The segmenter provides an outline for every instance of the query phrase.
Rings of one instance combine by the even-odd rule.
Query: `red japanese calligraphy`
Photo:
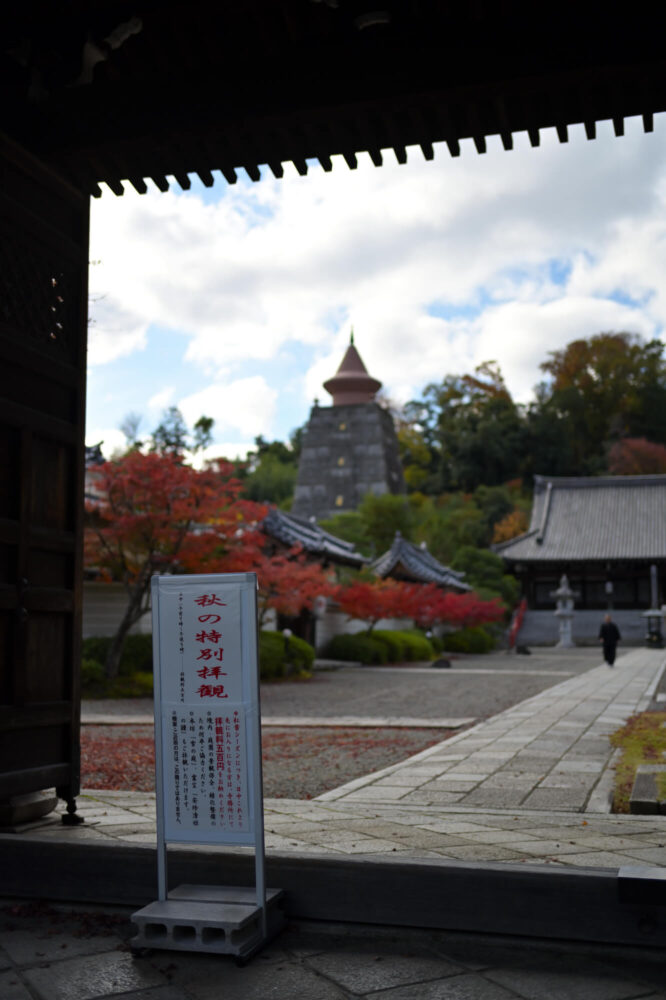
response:
[[[194,602],[202,607],[214,605],[221,606],[226,606],[226,603],[221,601],[215,594],[209,595],[202,595],[196,598]]]
[[[217,679],[221,676],[227,676],[227,672],[222,672],[220,667],[216,666],[211,667],[205,666],[197,670],[198,676],[205,680],[209,676]]]
[[[205,624],[217,624],[221,620],[221,616],[216,614],[207,614],[198,616],[198,621]]]
[[[207,642],[218,643],[222,636],[222,634],[213,629],[209,632],[203,631],[200,632],[195,635],[195,640],[201,643]]]
[[[224,692],[224,685],[200,685],[196,692],[200,698],[208,697],[229,698],[228,694]]]
[[[223,661],[223,655],[224,649],[223,647],[216,650],[205,648],[201,649],[197,658],[197,660],[203,660],[207,661],[213,659],[220,661]]]

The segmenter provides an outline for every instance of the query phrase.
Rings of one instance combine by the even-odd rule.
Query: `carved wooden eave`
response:
[[[340,0],[336,3],[307,0],[193,0],[189,3],[73,0],[66,4],[28,0],[4,13],[0,72],[0,128],[87,192],[98,196],[102,182],[121,195],[125,180],[144,193],[149,179],[165,191],[173,178],[185,190],[196,173],[210,187],[218,171],[233,184],[241,171],[258,181],[265,165],[280,178],[288,161],[303,175],[315,159],[328,171],[339,154],[353,170],[363,152],[379,167],[387,150],[404,164],[409,146],[432,160],[436,143],[445,143],[453,157],[459,154],[461,140],[470,139],[482,154],[490,136],[499,136],[505,148],[512,149],[514,133],[526,131],[533,146],[539,145],[541,130],[553,127],[565,142],[571,125],[582,124],[591,140],[599,121],[612,120],[616,135],[623,135],[625,118],[641,114],[646,131],[652,130],[654,114],[666,109],[666,62],[663,43],[666,8],[640,3],[620,8],[589,2],[544,5],[522,0],[451,2],[447,0]]]

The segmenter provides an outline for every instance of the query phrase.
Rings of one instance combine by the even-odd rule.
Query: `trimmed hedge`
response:
[[[311,674],[315,656],[315,649],[300,638],[293,636],[289,637],[287,648],[287,641],[282,632],[260,631],[259,636],[259,650],[260,676],[262,680],[274,680],[294,675],[301,676],[306,676]]]
[[[150,651],[150,667],[152,668],[152,645],[151,636],[137,635],[128,637],[129,652],[121,661],[121,668],[119,677],[111,681],[105,676],[103,662],[111,641],[110,637],[94,637],[84,640],[84,654],[81,664],[81,683],[83,697],[92,698],[153,697],[153,679],[152,670],[132,669],[134,663],[146,664],[146,651]],[[262,680],[271,680],[293,675],[303,677],[311,674],[315,656],[314,648],[298,637],[290,637],[287,657],[286,639],[281,632],[259,632],[259,645],[260,676]]]
[[[342,634],[335,636],[330,640],[322,654],[326,658],[337,660],[359,662],[365,665],[380,665],[389,662],[388,655],[388,646],[385,642],[377,641],[374,636],[364,632],[352,634]]]
[[[323,653],[326,658],[360,662],[366,665],[375,665],[433,659],[435,649],[426,637],[417,631],[377,630],[370,633],[364,632],[349,634],[343,634],[333,637],[327,645]]]
[[[407,662],[429,660],[433,658],[435,651],[433,646],[425,636],[417,631],[397,630],[376,630],[371,633],[371,636],[387,644],[389,651],[389,662]]]
[[[140,672],[153,672],[152,634],[131,634],[126,637],[120,661],[119,675],[128,677]],[[113,638],[109,636],[102,637],[89,637],[83,640],[82,647],[82,658],[104,664]]]
[[[463,629],[441,637],[444,651],[478,654],[483,654],[492,651],[496,645],[496,640],[488,631],[481,626]]]

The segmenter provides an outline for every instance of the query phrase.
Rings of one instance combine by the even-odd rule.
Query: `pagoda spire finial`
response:
[[[350,337],[350,342],[336,374],[324,383],[324,387],[333,397],[333,406],[352,404],[368,403],[373,401],[376,393],[381,387],[381,382],[370,376],[354,344],[354,334],[352,326]]]

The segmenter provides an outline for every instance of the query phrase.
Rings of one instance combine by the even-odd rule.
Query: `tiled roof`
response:
[[[457,572],[442,564],[431,555],[425,547],[416,546],[405,539],[397,532],[391,548],[370,565],[377,575],[383,578],[390,576],[426,583],[432,582],[461,591],[468,591],[472,588],[463,581],[464,573]]]
[[[642,559],[666,559],[666,475],[646,475],[572,478],[536,476],[530,530],[523,535],[494,547],[496,552],[507,560],[525,562]]]
[[[262,529],[272,537],[287,545],[301,545],[306,552],[325,558],[332,562],[360,567],[368,561],[355,549],[354,544],[337,537],[324,530],[313,520],[306,520],[277,509],[272,509],[262,523]]]

